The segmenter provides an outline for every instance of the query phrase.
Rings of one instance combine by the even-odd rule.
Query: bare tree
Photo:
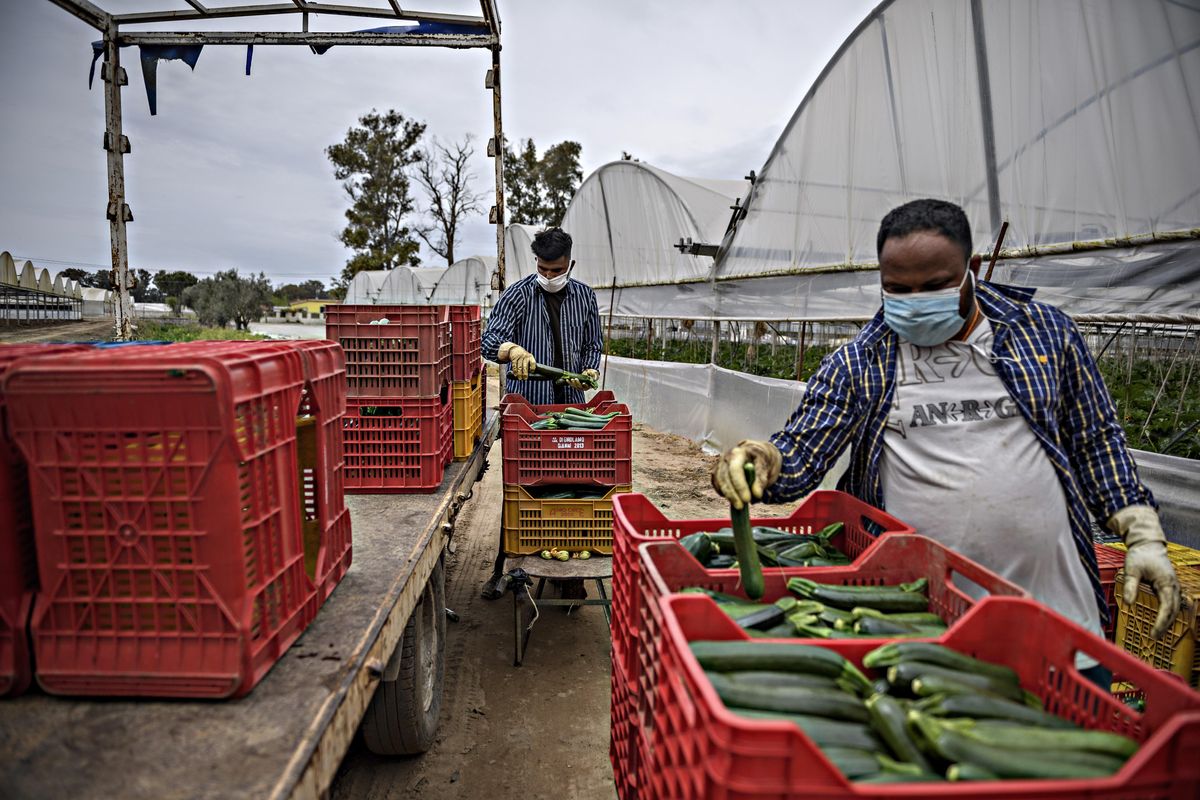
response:
[[[432,145],[424,149],[420,159],[414,166],[416,181],[424,189],[428,202],[428,215],[432,220],[432,224],[415,228],[416,232],[431,250],[446,259],[448,265],[455,262],[454,253],[461,223],[471,213],[481,213],[480,204],[485,196],[472,192],[471,183],[476,176],[470,171],[469,162],[474,153],[471,134],[467,134],[461,142],[454,142],[447,146],[435,138]]]

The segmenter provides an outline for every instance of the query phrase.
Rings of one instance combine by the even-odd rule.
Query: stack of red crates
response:
[[[347,410],[344,422],[346,491],[353,493],[432,492],[439,487],[453,452],[453,407],[450,386],[453,351],[450,306],[343,305],[326,307],[326,338],[339,342],[345,352],[348,390]]]
[[[32,676],[27,627],[37,585],[37,570],[35,554],[33,521],[26,465],[18,448],[7,434],[4,391],[0,387],[0,696],[19,694],[31,684]],[[20,344],[16,345],[0,345],[0,379],[19,359],[81,349],[81,345],[52,345]]]
[[[20,360],[3,378],[9,430],[28,464],[35,529],[39,589],[30,624],[39,683],[50,693],[179,697],[226,697],[247,694],[305,629],[348,568],[351,558],[349,517],[342,499],[340,429],[344,405],[344,368],[340,349],[332,343],[197,342],[74,352]]]
[[[532,427],[546,413],[565,410],[566,405],[528,405],[520,394],[508,394],[501,402],[501,430],[503,461],[504,502],[502,520],[504,550],[511,555],[537,553],[550,548],[608,554],[612,553],[613,498],[618,494],[632,491],[632,417],[628,406],[617,403],[612,391],[601,391],[580,407],[598,414],[617,413],[602,429],[539,430]],[[561,498],[564,489],[577,497]]]

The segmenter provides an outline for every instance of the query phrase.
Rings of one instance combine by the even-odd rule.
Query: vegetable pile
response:
[[[588,429],[596,430],[604,428],[619,412],[615,411],[601,415],[579,408],[569,407],[562,411],[539,415],[539,420],[529,426],[535,430]]]
[[[720,608],[751,636],[773,638],[791,637],[832,639],[867,637],[871,638],[938,637],[946,630],[946,622],[929,610],[928,581],[923,578],[906,584],[871,586],[848,586],[825,584],[802,578],[792,578],[787,585],[796,596],[787,595],[771,604],[750,602],[738,597],[696,587],[684,588],[682,593],[702,593],[712,598]]]
[[[851,559],[831,544],[831,540],[844,530],[844,524],[837,521],[814,535],[804,536],[776,528],[757,526],[750,529],[756,555],[763,566],[843,566],[851,563]],[[730,568],[738,566],[735,547],[735,531],[730,527],[713,532],[699,532],[680,538],[679,543],[705,567],[711,569]]]
[[[1115,773],[1138,748],[1137,741],[1114,733],[1083,729],[1042,709],[1039,698],[1022,688],[1017,674],[1008,667],[970,657],[939,644],[913,641],[888,643],[866,655],[863,667],[883,673],[874,683],[857,666],[836,652],[819,646],[741,641],[694,641],[690,647],[719,697],[731,712],[748,718],[790,721],[799,727],[848,779],[864,783],[1104,777]]]

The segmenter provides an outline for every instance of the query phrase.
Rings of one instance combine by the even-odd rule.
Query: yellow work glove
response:
[[[728,500],[735,509],[740,509],[751,502],[751,498],[761,499],[765,489],[776,481],[781,471],[782,458],[778,449],[769,442],[754,440],[744,440],[724,454],[714,467],[712,474],[712,484],[718,495]],[[744,465],[751,462],[755,468],[755,479],[752,486],[748,485],[745,478]]]
[[[536,367],[536,361],[532,355],[522,347],[512,342],[504,342],[498,349],[498,361],[510,363],[513,376],[520,380],[527,380],[530,374]]]
[[[573,388],[580,391],[584,391],[588,389],[594,388],[599,385],[599,374],[598,370],[592,369],[584,369],[581,374],[589,378],[593,381],[592,386],[573,378],[567,380],[568,384]]]
[[[1151,506],[1136,505],[1126,507],[1113,514],[1106,524],[1109,529],[1122,537],[1127,547],[1125,564],[1124,602],[1132,608],[1136,599],[1140,582],[1145,580],[1154,590],[1159,600],[1159,611],[1152,630],[1153,638],[1161,638],[1171,626],[1180,609],[1181,591],[1176,573],[1167,553],[1166,541],[1157,512]]]

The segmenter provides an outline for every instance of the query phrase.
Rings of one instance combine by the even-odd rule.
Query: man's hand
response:
[[[498,349],[497,357],[500,362],[506,362],[510,363],[513,376],[520,380],[527,380],[531,371],[536,368],[536,361],[531,353],[515,343],[505,341]]]
[[[1121,509],[1108,520],[1109,529],[1121,536],[1128,548],[1124,568],[1125,573],[1124,600],[1128,607],[1135,603],[1140,582],[1144,580],[1154,589],[1159,601],[1159,610],[1152,632],[1153,638],[1161,638],[1171,626],[1180,609],[1181,591],[1176,572],[1167,554],[1166,541],[1157,512],[1151,506],[1135,505]]]
[[[776,481],[781,471],[782,458],[777,448],[769,442],[754,440],[744,440],[724,454],[714,467],[712,474],[712,484],[718,495],[727,499],[734,508],[739,510],[753,499],[761,499],[765,489]],[[744,467],[748,462],[755,466],[755,479],[753,485],[748,485],[745,478]]]
[[[568,384],[573,388],[582,391],[594,388],[599,385],[599,374],[598,370],[592,369],[584,369],[580,375],[591,379],[591,385],[574,378],[568,379]]]

